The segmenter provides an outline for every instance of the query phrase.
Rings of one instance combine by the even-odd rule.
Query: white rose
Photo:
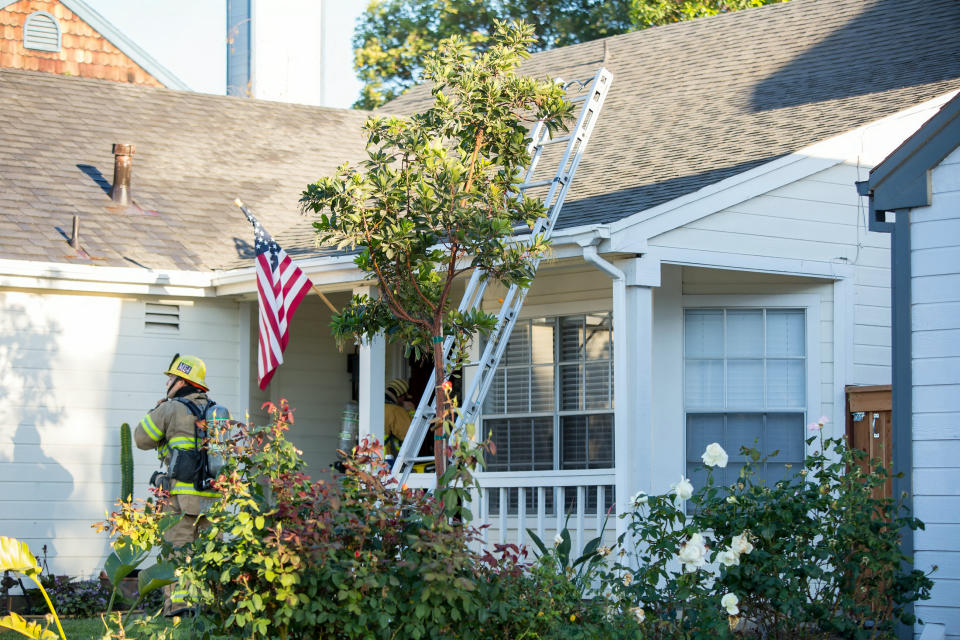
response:
[[[562,535],[558,534],[554,537],[553,543],[555,547],[560,545],[563,541]]]
[[[648,497],[646,493],[642,491],[639,491],[631,497],[631,504],[635,507],[639,507],[639,506],[648,502]]]
[[[698,533],[694,533],[687,542],[681,545],[678,555],[679,560],[685,565],[699,568],[705,564],[707,552],[704,539],[702,535]]]
[[[718,553],[717,560],[726,566],[734,566],[739,565],[739,554],[730,548],[728,548]]]
[[[732,550],[739,555],[744,554],[750,554],[754,548],[752,544],[749,540],[749,533],[745,531],[739,535],[732,538],[731,545]]]
[[[738,614],[739,610],[737,605],[739,601],[738,597],[732,593],[726,593],[721,600],[721,606],[724,607],[729,615],[733,616]]]
[[[642,607],[633,607],[631,610],[638,624],[643,622],[645,619],[645,613]]]
[[[675,493],[680,499],[685,500],[690,499],[693,493],[693,487],[689,480],[683,476],[681,476],[681,480],[677,483],[672,485]]]
[[[726,467],[728,460],[728,455],[719,443],[714,442],[708,445],[705,451],[702,455],[702,459],[705,465],[709,467],[717,466],[722,468]]]

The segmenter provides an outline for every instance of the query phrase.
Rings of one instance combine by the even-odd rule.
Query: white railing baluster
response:
[[[596,518],[596,530],[598,533],[602,530],[605,512],[605,486],[599,484],[596,488],[597,495]]]
[[[517,536],[517,545],[522,546],[525,541],[526,519],[526,487],[518,487],[518,513]]]
[[[561,486],[554,487],[554,497],[555,507],[554,511],[556,515],[556,525],[555,529],[557,535],[561,534],[564,527],[565,513],[565,488]]]
[[[481,472],[476,475],[481,487],[473,500],[480,500],[475,509],[479,525],[484,525],[478,545],[490,550],[492,543],[525,545],[530,542],[528,528],[538,536],[548,548],[553,545],[554,537],[569,525],[571,540],[570,558],[575,558],[582,554],[586,541],[598,536],[606,517],[604,505],[616,476],[609,470],[585,470],[574,472],[558,471],[516,472]],[[516,513],[511,513],[511,494],[516,490],[517,508]],[[595,512],[587,506],[595,490],[597,501]],[[499,513],[494,517],[491,505],[495,498],[499,498]],[[490,534],[491,525],[497,525],[500,529],[497,535]],[[536,500],[536,512],[526,502]],[[548,497],[552,499],[553,507],[548,509]]]
[[[480,492],[481,496],[481,512],[480,523],[487,526],[490,522],[489,499],[490,489],[485,489],[481,488]],[[483,527],[481,536],[484,547],[489,546],[488,533],[489,527]]]
[[[537,533],[542,542],[544,539],[546,512],[545,487],[541,486],[537,488]]]
[[[509,491],[506,487],[500,487],[499,524],[500,529],[499,534],[499,538],[500,544],[505,544],[506,540],[507,519]]]
[[[576,499],[577,503],[576,508],[577,523],[576,527],[577,535],[576,558],[581,555],[584,545],[584,519],[586,503],[585,496],[585,487],[579,484],[576,488]]]

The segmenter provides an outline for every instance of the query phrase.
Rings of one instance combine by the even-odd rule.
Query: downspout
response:
[[[624,436],[628,433],[632,408],[630,388],[631,378],[626,374],[630,350],[628,346],[632,341],[628,335],[629,329],[623,320],[626,316],[627,307],[626,294],[626,273],[598,254],[597,246],[604,238],[606,229],[600,229],[591,239],[580,242],[584,260],[594,265],[612,278],[614,352],[614,436],[615,504],[617,516],[623,512],[632,490],[630,468],[631,463],[643,464],[642,461],[631,461],[630,448]],[[624,519],[616,517],[618,537],[627,532]]]

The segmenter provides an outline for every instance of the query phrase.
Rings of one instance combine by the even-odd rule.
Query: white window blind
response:
[[[739,449],[744,446],[757,449],[765,456],[778,452],[775,456],[757,470],[764,482],[773,482],[789,475],[788,465],[796,466],[803,462],[806,395],[806,315],[803,309],[709,309],[685,309],[684,320],[684,399],[686,414],[687,473],[697,487],[703,484],[701,455],[708,443],[719,442],[730,455],[728,468],[715,471],[715,478],[726,485],[735,482],[745,460]]]
[[[532,319],[517,322],[485,402],[483,416],[484,431],[491,433],[498,453],[488,459],[489,471],[524,471],[548,469],[578,469],[611,468],[613,464],[613,395],[612,320],[609,313]]]

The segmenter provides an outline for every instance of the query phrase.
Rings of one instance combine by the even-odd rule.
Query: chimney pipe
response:
[[[135,145],[131,144],[113,144],[113,152],[115,156],[114,176],[111,191],[111,197],[114,202],[121,205],[130,205],[130,191],[132,167],[132,157],[135,152]]]
[[[75,250],[80,250],[79,237],[79,218],[78,214],[73,216],[72,235],[68,244]]]

